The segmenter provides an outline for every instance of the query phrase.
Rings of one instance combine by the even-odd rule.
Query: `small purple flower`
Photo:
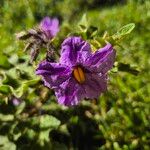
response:
[[[71,105],[75,105],[79,103],[79,101],[85,98],[91,98],[89,99],[97,98],[101,93],[106,91],[107,89],[107,73],[112,67],[114,63],[116,54],[115,51],[111,45],[112,44],[108,44],[104,47],[98,50],[94,53],[91,52],[90,44],[83,40],[79,37],[69,37],[62,43],[61,54],[61,55],[59,63],[53,63],[46,61],[41,62],[38,67],[36,71],[36,74],[41,75],[45,85],[46,86],[50,88],[54,89],[56,97],[57,97],[59,103],[65,105],[69,106]]]
[[[12,102],[14,106],[18,106],[21,102],[20,99],[19,99],[15,97],[12,99]]]
[[[56,35],[59,30],[59,20],[57,18],[53,18],[53,19],[49,17],[45,17],[41,22],[39,26],[40,30],[44,33],[47,39],[51,39],[56,36]]]

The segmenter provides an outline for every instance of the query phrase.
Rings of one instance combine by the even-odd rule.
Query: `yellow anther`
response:
[[[73,75],[76,80],[80,83],[83,83],[85,80],[85,75],[82,68],[80,67],[76,67],[73,71]]]

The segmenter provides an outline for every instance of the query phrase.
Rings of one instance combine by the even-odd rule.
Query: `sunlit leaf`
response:
[[[124,26],[117,31],[117,33],[112,36],[114,38],[112,39],[118,40],[116,39],[120,39],[127,35],[131,33],[131,31],[135,28],[135,24],[133,23],[129,23],[131,24],[128,24]]]
[[[88,25],[87,15],[85,14],[84,13],[81,19],[78,24],[81,30],[81,31],[85,31],[87,29]]]
[[[16,54],[14,54],[8,59],[9,63],[14,65],[17,64],[18,60],[18,55]]]
[[[54,117],[49,115],[43,115],[39,117],[33,117],[31,120],[31,124],[34,126],[39,126],[39,128],[44,129],[52,128],[56,128],[60,125],[60,121]]]
[[[7,136],[0,136],[0,150],[16,150],[16,145],[12,142],[8,140]]]
[[[24,109],[25,107],[25,102],[21,102],[19,106],[18,105],[17,110],[15,114],[16,115],[20,114]]]
[[[11,66],[11,65],[8,60],[7,56],[6,56],[2,54],[0,54],[0,69],[1,67],[5,69],[9,69]]]
[[[133,23],[129,23],[131,24],[128,24],[119,29],[117,33],[121,35],[125,35],[130,33],[135,27],[135,24]]]
[[[10,115],[12,114],[8,115],[0,114],[0,121],[10,121],[14,120],[14,115]]]
[[[26,133],[26,136],[30,139],[34,139],[36,136],[36,132],[32,129],[28,129]]]

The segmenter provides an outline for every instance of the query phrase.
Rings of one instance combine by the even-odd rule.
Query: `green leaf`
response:
[[[8,59],[9,63],[14,65],[17,64],[18,60],[18,55],[16,54],[12,54],[14,55],[10,55],[12,56]]]
[[[78,116],[73,116],[72,118],[71,116],[70,122],[74,124],[77,124],[79,120]]]
[[[52,116],[46,115],[44,115],[37,118],[36,116],[34,119],[32,123],[33,123],[37,126],[38,125],[41,130],[38,135],[38,141],[41,146],[42,146],[46,143],[44,142],[49,142],[50,138],[49,140],[49,133],[52,129],[56,129],[60,124],[60,121],[54,117]]]
[[[29,123],[30,121],[31,125],[37,127],[41,129],[49,129],[49,128],[53,129],[54,127],[54,129],[58,127],[60,125],[60,121],[54,117],[49,115],[43,115],[39,117],[31,117],[33,118],[29,119]]]
[[[16,150],[16,145],[10,141],[9,141],[7,136],[0,136],[0,150]]]
[[[49,135],[50,129],[46,130],[40,132],[38,137],[38,141],[41,146],[44,146],[45,142],[49,142],[50,138],[49,140]]]
[[[86,29],[86,26],[80,24],[79,26],[81,31],[86,31],[87,27]]]
[[[130,64],[118,63],[117,66],[118,67],[118,71],[121,71],[130,73],[134,75],[137,75],[141,72],[136,68],[131,66]]]
[[[17,97],[21,97],[27,90],[28,92],[29,87],[37,85],[37,83],[38,83],[40,79],[38,78],[36,79],[23,82],[21,86],[16,90],[14,91],[14,95]]]
[[[117,33],[112,36],[114,40],[115,39],[120,39],[125,36],[131,33],[131,31],[135,28],[135,24],[133,23],[129,23],[131,24],[128,24],[124,26],[117,31]]]
[[[27,137],[32,140],[36,137],[36,132],[32,129],[27,129],[26,134]]]
[[[17,115],[23,112],[23,111],[25,107],[25,102],[22,102],[17,108],[17,110],[15,114],[16,115]]]
[[[5,68],[3,69],[8,69],[12,66],[11,65],[8,60],[7,56],[6,56],[2,54],[0,54],[0,67]]]
[[[12,88],[8,85],[0,85],[0,93],[5,94],[11,94],[12,92]]]
[[[18,140],[18,139],[22,134],[20,130],[18,130],[18,122],[17,121],[13,121],[13,124],[11,124],[9,132],[9,136],[11,136],[13,140],[14,141]]]
[[[133,23],[129,23],[131,24],[128,24],[119,29],[117,33],[121,34],[119,35],[124,35],[128,34],[135,28],[135,24]]]
[[[88,39],[96,35],[98,30],[98,28],[94,26],[89,26],[86,33]]]
[[[39,82],[40,78],[38,78],[36,79],[30,80],[23,83],[24,85],[29,86],[33,86],[37,84]]]
[[[14,115],[10,115],[12,114],[8,115],[0,114],[0,121],[6,121],[4,122],[9,121],[13,121],[14,119]]]
[[[80,29],[82,30],[80,31],[85,31],[87,29],[88,25],[87,15],[85,14],[84,13],[81,19],[78,24]]]
[[[106,43],[105,39],[101,38],[102,37],[98,37],[94,38],[94,40],[90,40],[91,44],[96,48],[96,50],[106,45]]]
[[[28,64],[24,63],[22,64],[18,64],[15,69],[17,70],[15,71],[19,71],[22,75],[24,74],[28,74],[24,76],[27,76],[32,78],[36,78],[34,77],[36,76],[34,71],[35,71],[33,67],[34,66],[28,66]],[[27,61],[27,60],[26,59],[26,61]]]
[[[5,75],[5,77],[2,82],[2,83],[6,85],[6,84],[10,86],[11,87],[15,88],[19,87],[19,80],[17,78],[15,70],[11,69],[10,68],[10,73],[7,72]]]
[[[40,128],[56,128],[60,125],[60,121],[54,117],[52,116],[47,115],[43,115],[42,117],[41,115],[40,122]]]

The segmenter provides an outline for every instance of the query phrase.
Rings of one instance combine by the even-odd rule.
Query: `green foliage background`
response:
[[[150,38],[150,4],[149,0],[144,0],[112,1],[108,0],[104,1],[92,0],[87,1],[81,0],[11,0],[1,0],[0,3],[0,150],[13,150],[17,149],[22,150],[27,149],[78,150],[136,150],[150,150],[150,86],[149,82],[150,72],[149,50]],[[109,75],[108,92],[104,93],[99,99],[97,103],[88,101],[83,101],[79,106],[68,108],[57,104],[53,91],[44,87],[39,77],[36,76],[34,72],[37,64],[37,61],[32,67],[29,63],[30,58],[29,54],[23,52],[23,44],[15,39],[15,33],[31,28],[39,22],[45,16],[57,16],[61,22],[61,29],[55,44],[59,50],[62,40],[71,32],[77,32],[76,26],[85,11],[88,17],[88,23],[99,28],[97,35],[102,36],[106,30],[111,35],[115,34],[120,27],[131,22],[135,23],[136,26],[133,32],[121,42],[119,44],[123,47],[115,46],[117,53],[117,60],[123,64],[129,64],[133,67],[139,68],[140,72],[138,76],[131,74],[123,68],[118,71],[114,69]],[[19,97],[21,102],[19,106],[14,106],[12,102],[15,97]],[[40,61],[43,57],[44,50],[38,59]]]

